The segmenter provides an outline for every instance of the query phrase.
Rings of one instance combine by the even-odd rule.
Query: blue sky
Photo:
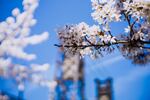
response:
[[[150,92],[150,69],[149,65],[145,66],[134,65],[130,62],[132,61],[127,60],[121,56],[117,49],[113,54],[107,55],[104,57],[96,60],[88,59],[90,58],[85,58],[85,62],[86,70],[85,68],[86,94],[88,100],[92,100],[94,98],[95,94],[95,88],[93,80],[96,78],[98,78],[102,80],[106,79],[108,77],[112,77],[113,79],[113,91],[114,91],[113,95],[115,100],[149,100],[150,98],[149,94]],[[37,20],[37,24],[32,28],[32,33],[34,34],[38,34],[44,31],[48,31],[50,34],[50,38],[46,41],[39,45],[34,46],[30,46],[25,50],[31,53],[35,52],[37,55],[37,59],[32,62],[41,64],[46,62],[50,63],[51,67],[50,76],[52,77],[53,74],[56,61],[60,56],[58,53],[57,47],[53,47],[55,43],[58,43],[58,39],[56,35],[56,29],[61,26],[63,25],[70,24],[75,24],[79,23],[83,21],[91,25],[96,24],[92,19],[90,15],[92,11],[91,9],[91,5],[90,0],[40,0],[40,4],[36,11],[35,16]],[[34,86],[30,84],[29,84],[25,92],[25,97],[29,100],[47,100],[48,96],[48,90],[45,88]],[[4,20],[7,17],[11,15],[11,10],[16,7],[18,7],[22,10],[21,0],[0,0],[0,21]],[[111,29],[112,27],[113,31],[111,32],[116,33],[123,32],[123,30],[119,30],[127,24],[123,23],[112,23]],[[16,88],[15,85],[9,84],[3,80],[1,78],[1,84],[0,82],[1,87],[9,91],[11,89],[16,95],[16,92],[14,88]],[[15,61],[21,63],[25,64],[29,64],[28,63],[24,61],[17,60]]]

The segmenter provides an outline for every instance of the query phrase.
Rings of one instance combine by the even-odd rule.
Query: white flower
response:
[[[116,7],[117,3],[116,0],[92,0],[92,9],[95,11],[91,14],[93,18],[93,19],[97,21],[100,25],[102,24],[106,24],[113,21],[120,21],[120,17],[121,15],[119,11],[117,9],[117,5]]]
[[[17,16],[20,14],[20,10],[17,8],[16,8],[12,11],[12,15],[16,17]]]
[[[8,17],[6,20],[7,23],[10,24],[14,23],[15,21],[13,17]]]
[[[94,36],[98,34],[99,31],[100,33],[100,29],[99,26],[95,25],[94,25],[90,27],[89,30],[89,35],[93,35]]]
[[[112,37],[110,41],[110,43],[116,43],[116,38],[114,37]]]
[[[83,55],[88,55],[92,53],[92,51],[90,47],[88,47],[86,48],[81,50],[80,53],[83,58],[85,56]]]
[[[128,26],[128,27],[124,29],[125,33],[129,33],[130,31],[130,26]]]
[[[103,35],[105,36],[100,36],[101,42],[106,44],[111,43],[115,43],[116,42],[116,38],[111,36],[112,35]]]
[[[77,26],[78,32],[81,32],[79,33],[83,35],[81,36],[86,36],[84,35],[88,32],[89,26],[89,25],[84,22],[82,22],[78,24]]]
[[[8,17],[5,21],[1,22],[0,23],[0,74],[3,76],[8,77],[12,77],[16,79],[17,83],[19,83],[18,88],[20,90],[24,90],[25,87],[24,86],[23,81],[29,80],[33,80],[32,79],[30,76],[34,77],[37,83],[39,83],[39,80],[44,80],[42,76],[37,73],[37,71],[41,71],[39,72],[41,73],[48,70],[49,65],[47,64],[39,65],[37,64],[29,66],[20,65],[20,64],[11,61],[15,58],[22,60],[30,61],[36,58],[36,55],[34,54],[30,54],[26,52],[25,53],[25,48],[29,45],[33,45],[38,44],[42,42],[48,38],[48,32],[44,32],[41,34],[36,34],[32,36],[31,35],[30,31],[32,26],[34,26],[36,23],[36,19],[34,19],[34,12],[38,5],[38,0],[23,0],[23,8],[29,7],[26,9],[24,9],[21,13],[20,10],[17,8],[15,8],[12,12],[12,16]],[[36,66],[38,67],[35,68],[35,66]],[[34,68],[31,67],[33,67],[34,65]],[[1,72],[2,70],[2,74]]]
[[[132,38],[132,41],[134,39],[135,40],[139,40],[137,39],[143,40],[144,38],[144,34],[143,33],[139,31],[140,32],[135,33]]]

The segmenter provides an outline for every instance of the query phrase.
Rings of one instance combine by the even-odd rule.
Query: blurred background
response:
[[[63,76],[59,75],[59,66],[62,66],[62,62],[63,62],[65,58],[63,54],[58,48],[53,45],[59,43],[58,38],[56,33],[56,29],[64,25],[69,24],[77,24],[81,22],[85,22],[90,25],[97,24],[93,20],[91,16],[92,9],[91,8],[91,0],[40,0],[39,6],[36,10],[35,15],[36,20],[37,18],[37,23],[32,29],[31,34],[38,34],[44,31],[48,31],[50,35],[49,39],[41,44],[26,48],[26,52],[37,54],[37,59],[30,63],[37,63],[41,64],[46,62],[50,64],[50,70],[44,75],[50,80],[55,80],[59,83],[55,90],[54,97],[58,100],[67,100],[65,99],[61,99],[61,95],[72,96],[67,98],[73,98],[70,100],[81,100],[79,99],[88,100],[96,100],[100,98],[100,100],[150,100],[150,65],[137,65],[133,64],[131,60],[126,60],[117,49],[112,54],[104,55],[104,57],[94,60],[86,56],[81,62],[77,57],[74,58],[79,60],[77,66],[80,66],[81,70],[78,72],[82,74],[80,75],[78,80],[74,80],[75,85],[69,85],[73,83],[70,78]],[[48,88],[32,84],[33,83],[27,82],[25,88],[25,90],[21,99],[23,98],[26,100],[51,100],[49,96],[50,92]],[[22,10],[22,0],[0,0],[0,22],[5,20],[9,16],[11,16],[11,11],[17,7]],[[16,83],[12,80],[6,79],[0,76],[0,91],[4,91],[11,96],[18,96],[18,92]],[[122,33],[124,28],[128,24],[119,22],[117,23],[111,23],[111,28],[113,33]],[[14,62],[26,65],[29,65],[29,63],[18,59],[14,59]],[[71,92],[75,87],[76,92]]]

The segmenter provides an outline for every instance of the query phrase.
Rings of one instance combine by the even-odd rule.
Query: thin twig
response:
[[[112,33],[110,32],[112,31],[108,31],[109,35],[112,37],[113,37]]]
[[[133,30],[133,27],[138,20],[138,18],[132,23],[131,27]]]
[[[93,44],[90,40],[89,41],[85,35],[85,39],[89,44],[93,45]]]
[[[130,37],[132,37],[134,33],[133,26],[132,26],[129,18],[128,15],[124,14],[126,13],[124,11],[123,14],[125,17],[127,21],[130,28]]]

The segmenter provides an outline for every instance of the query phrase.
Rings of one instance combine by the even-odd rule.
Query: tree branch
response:
[[[90,40],[89,41],[85,35],[85,39],[90,45],[94,45],[93,44]]]
[[[133,26],[135,23],[131,24],[130,20],[128,16],[129,15],[124,14],[126,13],[124,11],[123,14],[125,17],[127,21],[130,28],[130,37],[132,37],[134,33]],[[136,22],[136,21],[135,20],[135,22]]]
[[[132,30],[134,25],[135,25],[136,21],[138,21],[138,17],[132,24],[131,26]]]
[[[103,44],[96,44],[82,45],[63,45],[59,44],[61,45],[55,44],[54,45],[54,46],[61,47],[69,47],[67,48],[72,47],[79,47],[77,48],[85,47],[83,48],[90,47],[97,47],[97,48],[101,47],[114,45],[119,44],[131,44],[129,43],[135,44],[135,42],[137,42],[143,44],[150,44],[150,41],[127,41],[121,40],[117,40],[116,42],[110,44],[110,43],[105,44],[107,43]],[[150,47],[146,47],[138,46],[138,45],[135,47],[140,47],[148,49],[150,49]],[[134,45],[133,46],[134,48]]]

